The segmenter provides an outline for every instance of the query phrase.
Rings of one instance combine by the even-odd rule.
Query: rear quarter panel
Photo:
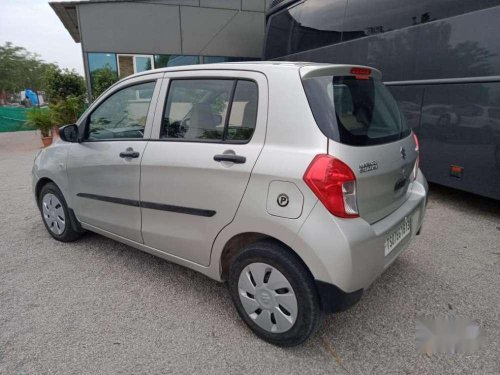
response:
[[[311,269],[314,275],[317,263],[314,253],[304,251],[300,248],[293,248],[295,237],[318,200],[303,181],[303,175],[315,155],[327,152],[327,138],[321,133],[314,120],[305,95],[297,68],[293,69],[277,69],[267,74],[269,85],[269,106],[267,132],[264,147],[252,172],[251,177],[234,221],[222,230],[214,244],[212,254],[212,264],[220,263],[220,257],[226,243],[235,235],[252,232],[264,234],[282,241],[296,252]],[[285,218],[269,214],[266,208],[269,187],[272,181],[283,181],[293,183],[303,195],[303,210],[298,218]]]

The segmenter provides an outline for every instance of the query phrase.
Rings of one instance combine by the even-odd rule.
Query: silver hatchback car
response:
[[[382,83],[380,72],[369,67],[327,64],[260,62],[192,66],[155,70],[128,77],[115,84],[90,106],[77,123],[61,128],[61,140],[37,154],[33,169],[33,190],[47,230],[56,240],[68,242],[78,239],[86,229],[198,271],[217,281],[226,281],[232,299],[241,318],[261,338],[276,345],[289,346],[300,344],[318,328],[323,312],[341,311],[357,302],[366,288],[404,251],[413,236],[419,233],[425,212],[428,185],[418,166],[418,140],[407,125],[394,99]]]

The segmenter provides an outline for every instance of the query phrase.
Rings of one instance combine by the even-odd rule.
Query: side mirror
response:
[[[60,138],[64,141],[73,143],[78,142],[79,133],[78,128],[78,126],[74,124],[70,124],[60,128],[59,133]]]

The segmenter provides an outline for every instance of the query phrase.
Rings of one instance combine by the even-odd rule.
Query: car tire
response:
[[[240,316],[256,335],[262,339],[272,344],[285,347],[289,347],[299,345],[309,338],[319,326],[322,316],[318,294],[312,276],[296,255],[279,243],[268,241],[260,241],[246,247],[233,258],[230,264],[228,279],[228,285],[231,297]]]
[[[77,240],[82,236],[83,232],[75,230],[72,221],[68,207],[63,195],[58,187],[53,183],[47,183],[40,191],[38,203],[44,225],[51,236],[55,239],[62,242],[71,242]]]

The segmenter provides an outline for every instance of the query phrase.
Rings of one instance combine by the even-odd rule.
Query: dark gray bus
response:
[[[382,71],[384,81],[398,101],[401,109],[420,140],[421,167],[429,181],[500,200],[500,0],[273,0],[268,12],[264,59],[359,64],[372,66]]]

